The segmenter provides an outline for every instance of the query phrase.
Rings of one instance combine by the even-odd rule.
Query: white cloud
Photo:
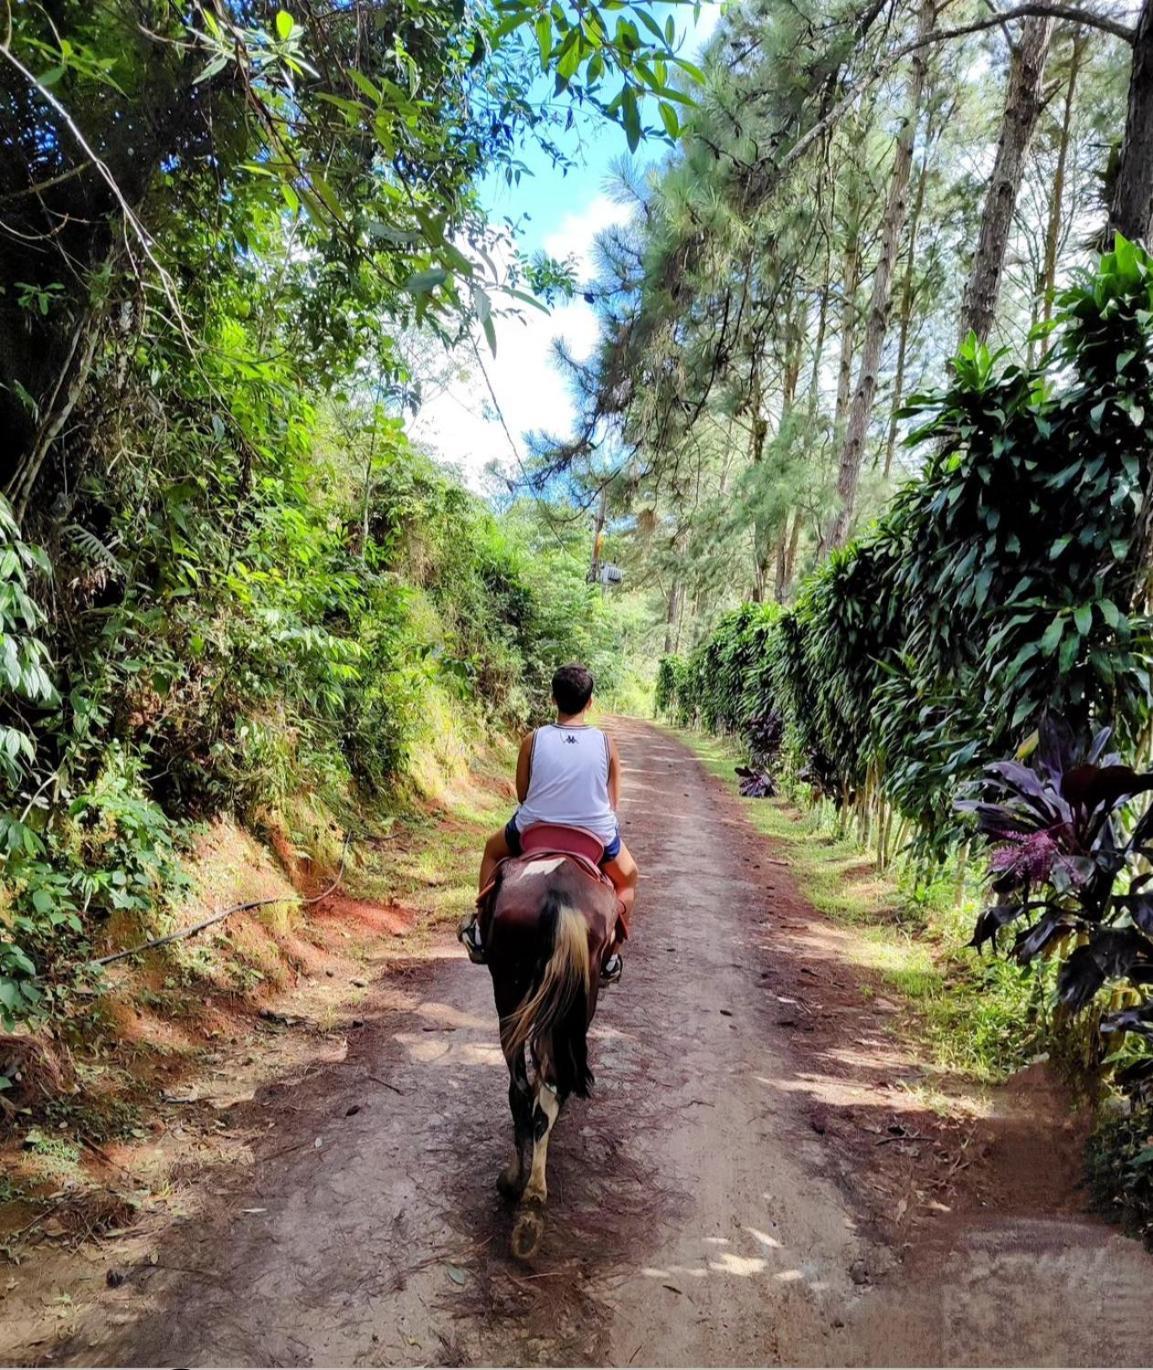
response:
[[[495,358],[482,338],[478,345],[486,372],[518,451],[524,456],[523,434],[537,429],[566,435],[574,425],[575,411],[566,380],[555,364],[552,341],[560,336],[576,357],[587,358],[598,337],[598,320],[592,307],[579,296],[546,314],[525,306],[522,318],[506,317],[495,319],[497,350]],[[467,378],[453,378],[442,392],[428,400],[411,425],[412,437],[433,449],[442,460],[460,467],[469,483],[480,487],[484,468],[494,459],[502,466],[516,470],[509,440],[493,410],[483,376],[467,351],[461,362]],[[592,268],[592,247],[598,232],[627,220],[631,210],[602,195],[566,217],[544,241],[545,251],[559,259],[575,258],[578,278],[587,277]]]

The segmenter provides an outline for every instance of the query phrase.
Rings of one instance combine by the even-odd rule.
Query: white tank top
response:
[[[609,763],[608,737],[600,730],[586,725],[576,726],[551,724],[537,730],[533,735],[529,784],[526,797],[515,815],[516,828],[521,831],[537,821],[580,827],[592,832],[607,844],[617,834],[617,820],[610,802],[608,785]]]

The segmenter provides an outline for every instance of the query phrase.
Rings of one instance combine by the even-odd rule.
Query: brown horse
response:
[[[513,1255],[526,1260],[538,1250],[544,1229],[543,1209],[547,1198],[546,1168],[549,1136],[565,1101],[572,1093],[585,1098],[594,1079],[588,1065],[587,1032],[595,1010],[602,964],[617,918],[617,898],[611,887],[595,879],[578,861],[556,852],[532,854],[503,864],[496,887],[480,919],[500,1022],[501,1043],[510,1074],[509,1101],[513,1119],[515,1154],[497,1181],[502,1193],[520,1202],[512,1239]],[[526,1047],[532,1063],[531,1081],[526,1063]]]

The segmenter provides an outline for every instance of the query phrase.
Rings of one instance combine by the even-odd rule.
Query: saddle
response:
[[[556,857],[571,859],[591,878],[615,891],[611,880],[599,866],[605,846],[596,835],[586,829],[549,823],[530,824],[521,834],[522,855],[504,858],[496,868],[491,879],[477,897],[478,908],[483,908],[491,894],[500,881],[506,867],[513,868],[527,865],[534,861]]]

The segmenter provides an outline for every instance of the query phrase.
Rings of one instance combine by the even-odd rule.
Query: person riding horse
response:
[[[620,979],[620,943],[627,935],[638,870],[622,840],[616,815],[621,769],[615,743],[585,721],[595,682],[586,668],[573,664],[558,669],[552,683],[558,721],[534,732],[521,746],[515,779],[520,806],[503,831],[493,834],[484,848],[477,913],[462,922],[458,934],[473,961],[488,964],[500,1023],[500,1039],[510,1078],[508,1097],[514,1126],[514,1155],[497,1180],[500,1190],[520,1203],[512,1237],[513,1254],[525,1260],[536,1252],[543,1234],[548,1142],[552,1128],[569,1095],[587,1096],[592,1082],[586,1041],[601,983]],[[530,1082],[526,1051],[533,1070]]]
[[[598,864],[613,885],[619,900],[619,919],[601,973],[602,983],[614,983],[621,975],[620,943],[627,938],[639,870],[622,840],[617,815],[621,768],[615,740],[585,721],[593,702],[594,676],[583,666],[575,663],[559,667],[552,680],[552,694],[557,710],[556,722],[536,730],[521,742],[516,771],[516,792],[520,806],[503,829],[489,836],[480,868],[478,908],[482,908],[500,863],[523,852],[522,834],[531,827],[544,824],[588,833],[600,841],[602,849]],[[486,960],[481,926],[475,913],[463,919],[458,935],[472,960],[479,964]]]

